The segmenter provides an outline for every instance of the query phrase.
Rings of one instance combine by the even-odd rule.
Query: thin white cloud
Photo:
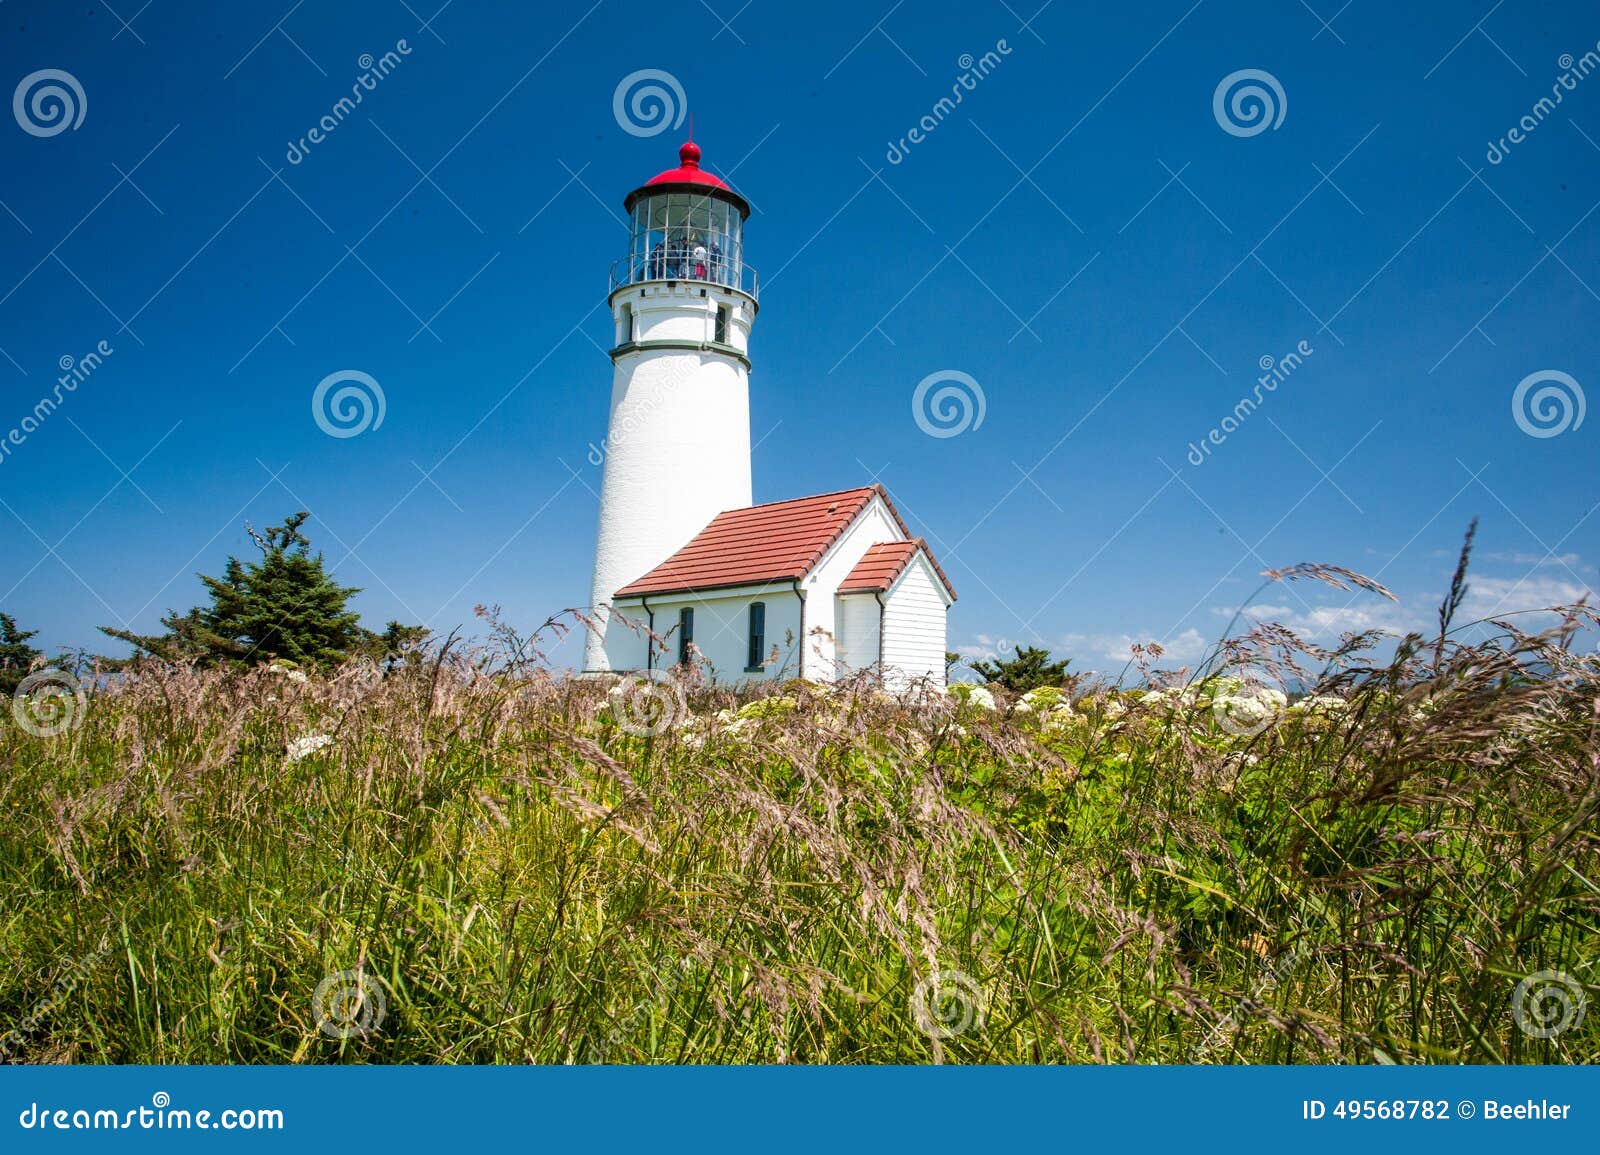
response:
[[[1253,604],[1245,608],[1243,616],[1253,622],[1268,622],[1285,626],[1311,642],[1333,642],[1344,634],[1380,630],[1401,634],[1422,627],[1428,616],[1404,604],[1369,598],[1365,594],[1358,600],[1344,604],[1326,604],[1309,608],[1268,604]],[[1217,607],[1213,613],[1231,619],[1237,607]]]
[[[1120,666],[1132,659],[1132,647],[1136,644],[1147,646],[1157,641],[1165,650],[1159,664],[1166,666],[1191,664],[1205,655],[1213,642],[1194,627],[1175,635],[1160,637],[1153,632],[1138,635],[1126,633],[1088,634],[1069,634],[1061,641],[1062,653],[1075,654],[1102,659]]]
[[[1469,589],[1461,611],[1470,618],[1479,618],[1546,609],[1555,606],[1573,604],[1586,598],[1591,605],[1600,601],[1593,588],[1564,579],[1535,572],[1518,579],[1481,577],[1469,579]]]
[[[1546,567],[1559,567],[1581,572],[1595,572],[1595,566],[1585,564],[1579,554],[1571,553],[1551,555],[1540,553],[1508,552],[1497,552],[1483,555],[1485,560],[1523,566]]]
[[[1331,645],[1347,634],[1378,631],[1397,636],[1416,631],[1427,635],[1437,631],[1437,608],[1445,595],[1443,581],[1438,589],[1392,602],[1370,595],[1332,595],[1322,605],[1256,602],[1245,608],[1235,634],[1255,623],[1274,623],[1292,630],[1308,642]],[[1576,552],[1554,556],[1508,552],[1481,555],[1483,561],[1533,568],[1518,576],[1484,576],[1475,572],[1468,575],[1468,594],[1455,620],[1458,626],[1474,620],[1537,611],[1587,600],[1591,606],[1600,606],[1600,593],[1592,583],[1577,579],[1574,571],[1595,572]],[[1055,657],[1073,658],[1075,669],[1087,672],[1091,664],[1104,663],[1108,671],[1116,671],[1131,661],[1133,645],[1159,642],[1165,651],[1159,663],[1162,667],[1194,666],[1213,648],[1224,626],[1238,611],[1237,605],[1217,605],[1208,610],[1218,624],[1211,634],[1192,627],[1165,638],[1154,632],[1073,632],[1047,645]],[[974,641],[953,648],[967,660],[992,660],[998,655],[1010,656],[1017,641],[1009,637],[978,634]],[[1533,615],[1523,625],[1533,631],[1550,624]]]

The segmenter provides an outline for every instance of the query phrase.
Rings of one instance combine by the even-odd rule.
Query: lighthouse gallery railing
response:
[[[610,291],[634,283],[687,281],[719,285],[736,289],[759,301],[759,279],[756,270],[743,262],[718,261],[714,257],[697,259],[693,253],[678,256],[664,255],[620,259],[610,269]]]

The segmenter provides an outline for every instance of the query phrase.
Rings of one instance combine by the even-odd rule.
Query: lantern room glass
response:
[[[714,196],[682,192],[640,196],[635,203],[630,224],[629,256],[614,272],[614,284],[659,280],[692,280],[724,285],[754,294],[754,272],[745,268],[742,257],[742,214],[731,203]]]

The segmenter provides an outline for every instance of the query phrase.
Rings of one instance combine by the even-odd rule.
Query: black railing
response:
[[[630,284],[657,281],[689,281],[709,283],[736,289],[758,300],[758,274],[752,267],[740,261],[731,261],[720,255],[709,251],[690,251],[677,254],[662,252],[645,257],[625,258],[614,263],[610,272],[611,290]]]

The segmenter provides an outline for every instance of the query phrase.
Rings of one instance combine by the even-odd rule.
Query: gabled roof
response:
[[[874,498],[881,498],[905,535],[910,536],[882,485],[871,486],[726,511],[718,515],[689,543],[653,569],[616,591],[615,598],[800,580],[806,576]]]
[[[955,601],[957,596],[947,577],[922,538],[881,543],[870,546],[861,559],[840,584],[838,594],[887,591],[919,552],[926,556],[951,600]]]

